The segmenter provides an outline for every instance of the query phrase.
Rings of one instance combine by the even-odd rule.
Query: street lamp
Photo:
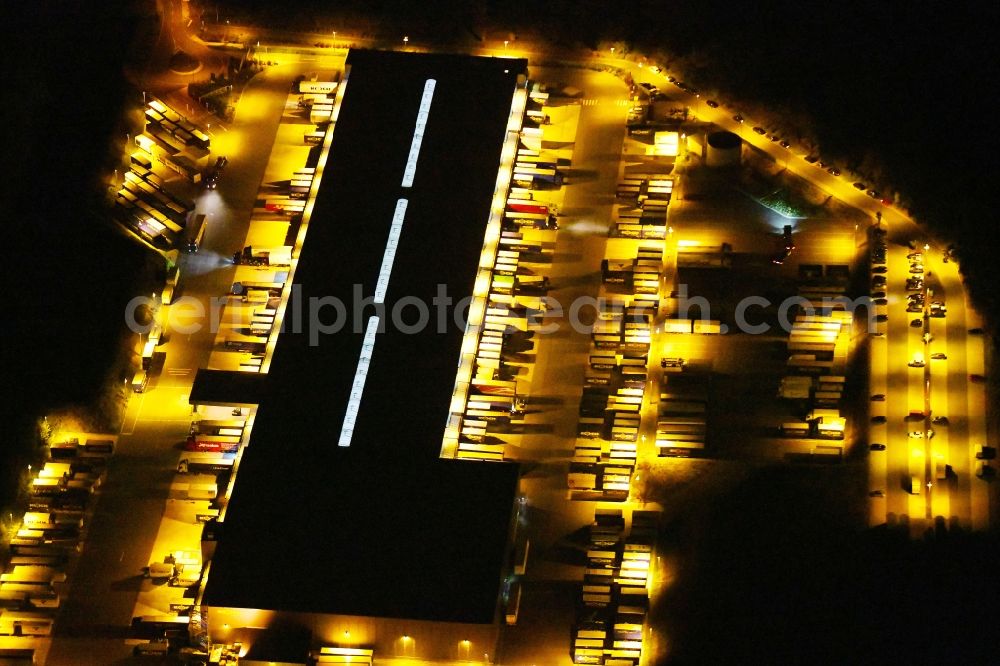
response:
[[[403,38],[404,48],[408,43],[409,39],[408,36],[404,36]]]
[[[510,40],[504,40],[503,45],[504,43],[504,49],[506,52],[508,45],[508,41]]]

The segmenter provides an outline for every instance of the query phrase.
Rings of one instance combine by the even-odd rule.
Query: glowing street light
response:
[[[508,46],[509,40],[504,40],[503,45],[504,43],[504,50],[506,51]]]
[[[408,36],[404,36],[403,38],[404,48],[408,43],[409,39]]]

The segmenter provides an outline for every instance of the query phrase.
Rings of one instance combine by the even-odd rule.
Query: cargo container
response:
[[[184,450],[191,451],[223,452],[228,453],[238,451],[242,437],[238,436],[193,434],[187,439]]]
[[[790,422],[786,423],[783,423],[780,428],[782,436],[790,438],[804,438],[809,436],[810,427],[808,423],[802,422]]]
[[[185,452],[181,456],[177,465],[177,473],[210,473],[230,470],[235,462],[236,453],[198,452]]]

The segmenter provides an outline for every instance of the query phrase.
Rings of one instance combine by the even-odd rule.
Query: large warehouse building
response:
[[[409,657],[444,661],[492,658],[498,636],[519,473],[516,464],[441,459],[442,439],[449,420],[464,332],[456,324],[416,326],[417,306],[402,309],[405,330],[387,319],[401,298],[432,304],[441,284],[455,302],[472,296],[516,91],[523,87],[526,61],[429,54],[355,51],[349,54],[336,120],[313,208],[307,210],[305,234],[285,312],[286,332],[280,333],[267,373],[251,376],[215,371],[200,371],[191,396],[194,404],[258,403],[250,440],[240,460],[229,504],[213,531],[218,534],[202,597],[201,610],[213,641],[242,641],[249,659],[293,661],[299,648],[277,647],[280,636],[305,636],[306,650],[327,646],[374,651],[374,658]],[[321,335],[303,318],[301,328],[289,325],[290,312],[309,313],[311,305],[331,296],[348,306],[343,331]],[[371,302],[358,319],[352,310],[357,283],[366,297],[385,304],[386,315],[378,318]],[[320,311],[325,324],[337,318],[335,307]]]

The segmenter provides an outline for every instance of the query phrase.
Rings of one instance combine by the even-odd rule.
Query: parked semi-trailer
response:
[[[213,473],[231,469],[235,461],[236,453],[226,452],[204,452],[192,451],[182,453],[177,466],[177,473]]]
[[[550,212],[549,206],[530,201],[518,200],[508,200],[507,205],[507,210],[528,213],[532,213],[542,215],[548,215]]]
[[[235,452],[239,449],[241,437],[239,436],[191,434],[188,438],[185,445],[186,451],[227,452],[225,453]]]
[[[256,248],[252,246],[245,246],[241,252],[236,252],[233,257],[233,263],[237,265],[264,266],[271,266],[286,267],[291,265],[291,246],[285,246],[270,248]]]
[[[234,282],[231,287],[230,294],[240,296],[244,295],[250,290],[267,291],[272,296],[280,296],[285,283],[277,282],[257,282],[241,281],[239,282]]]

